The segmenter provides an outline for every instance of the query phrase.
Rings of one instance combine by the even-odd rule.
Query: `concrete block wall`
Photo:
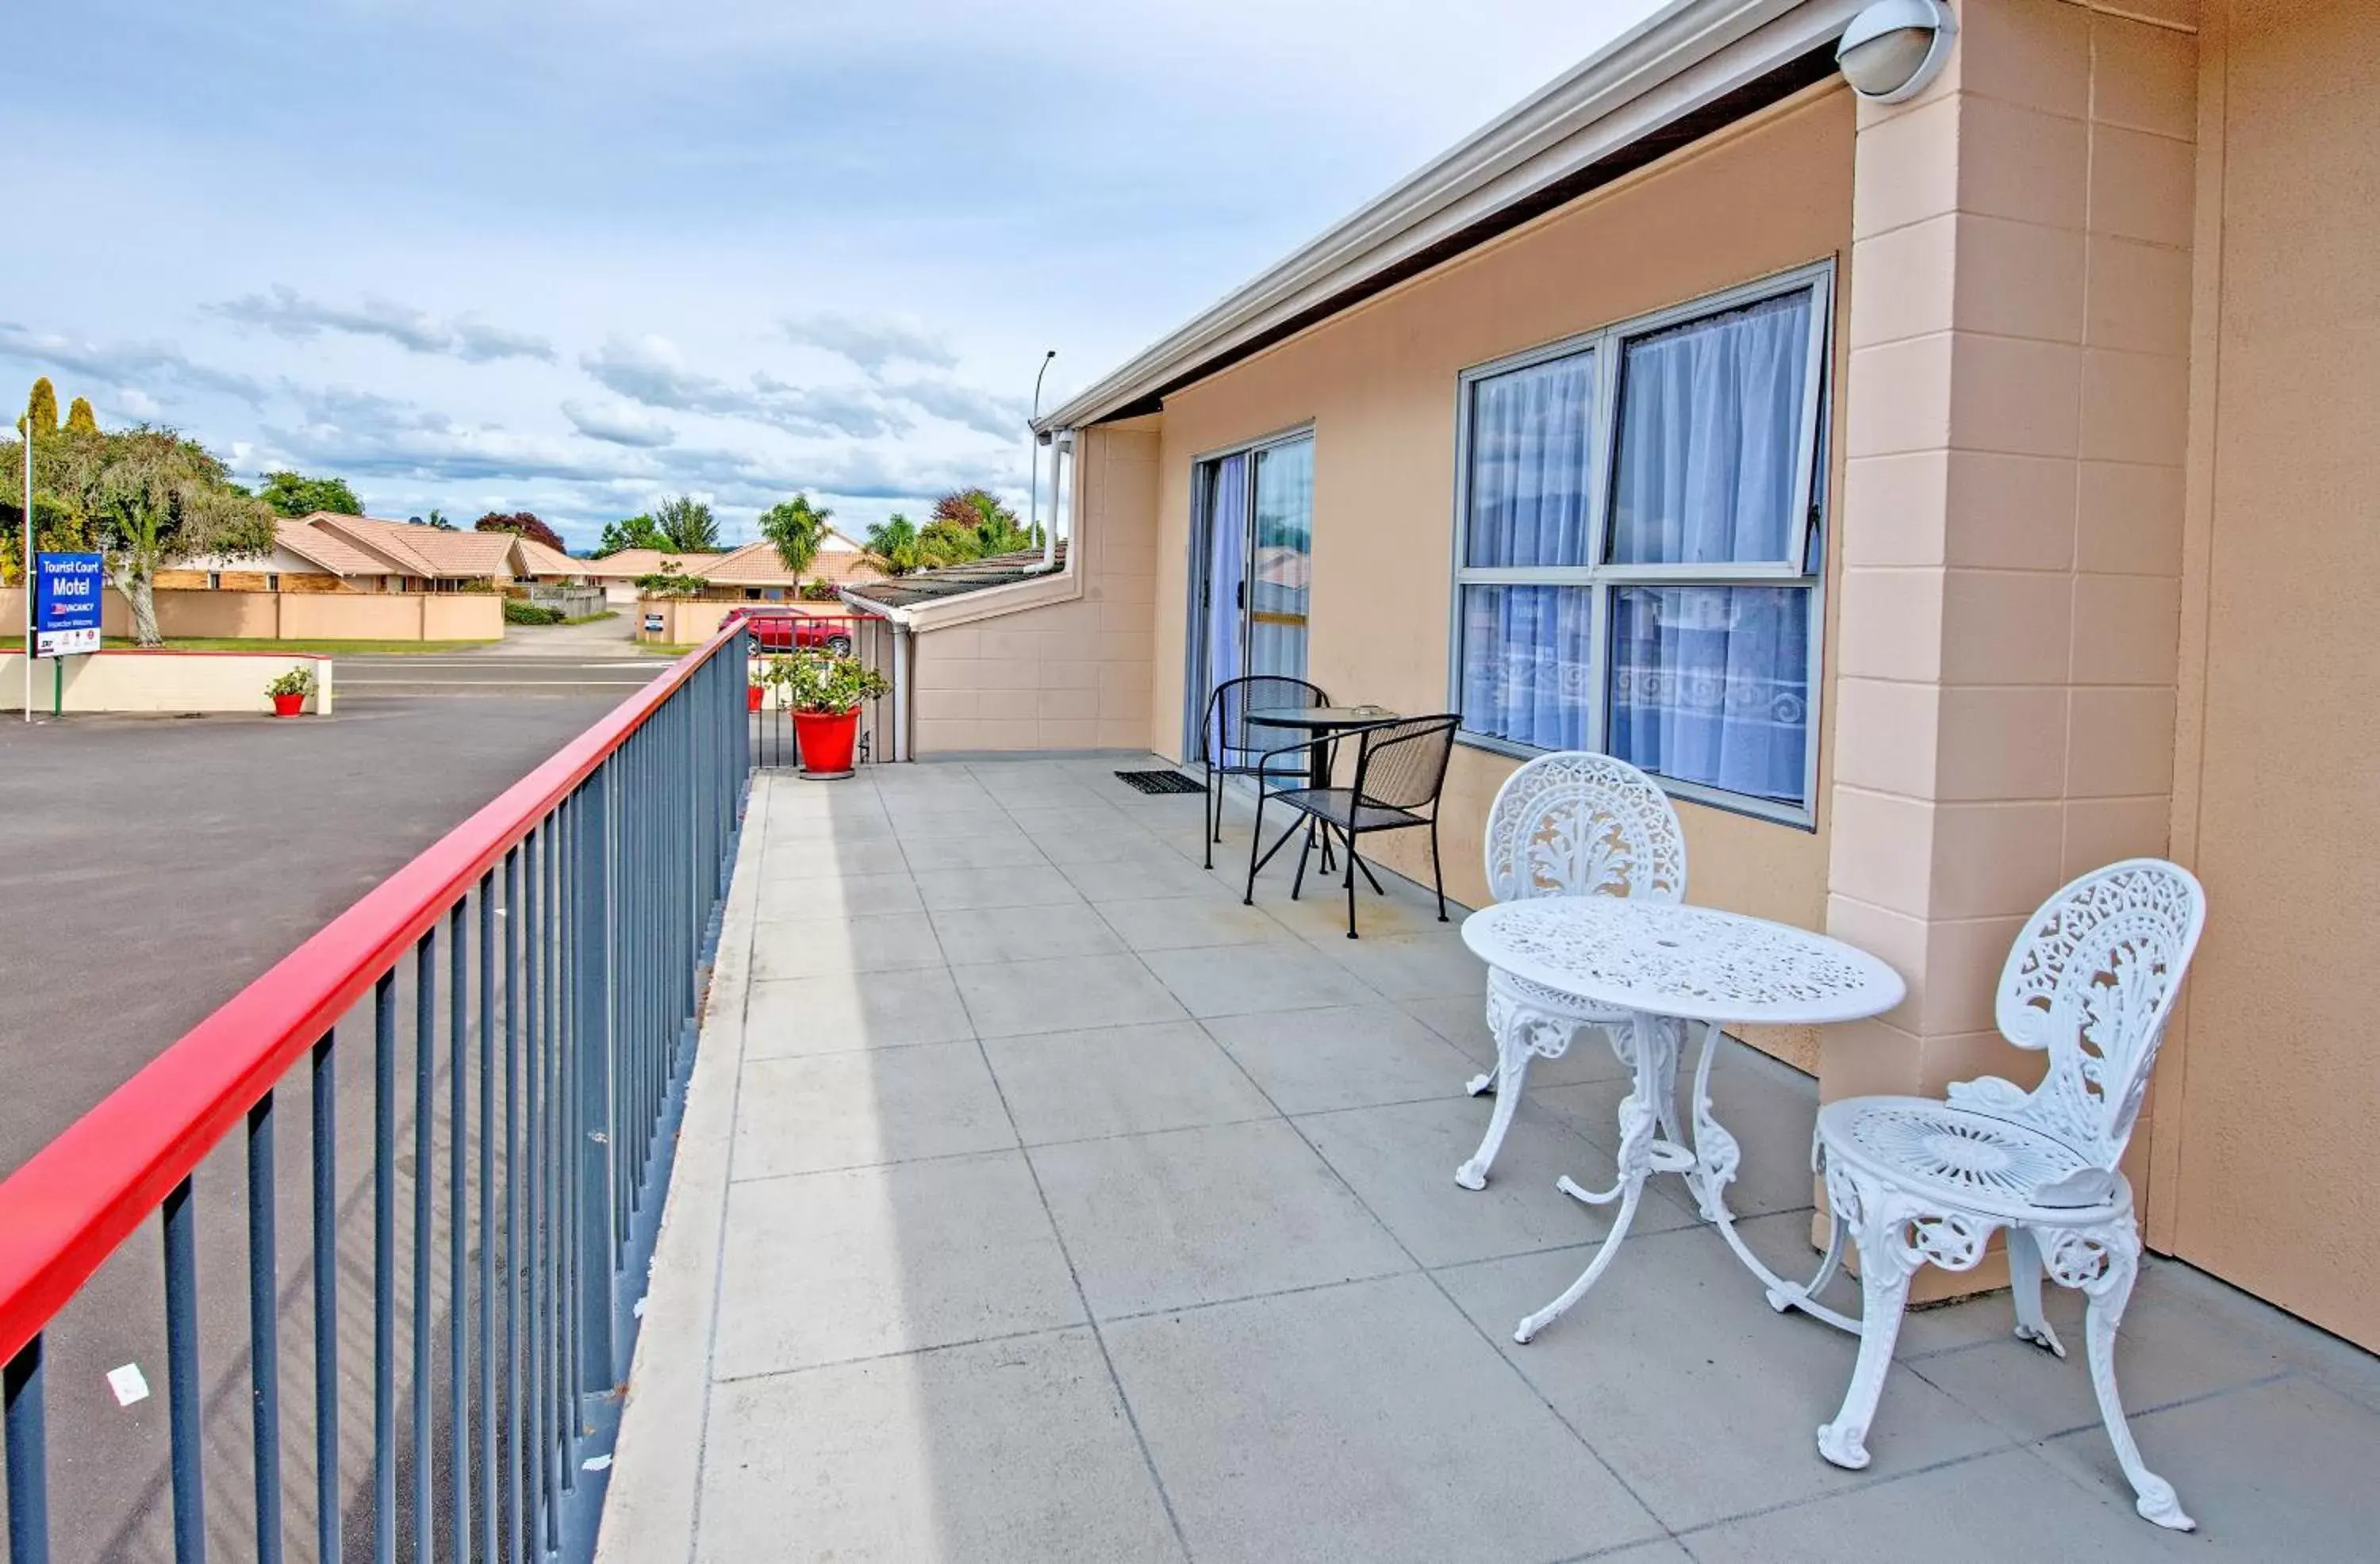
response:
[[[1073,552],[1082,583],[1081,597],[917,634],[915,646],[916,709],[914,731],[917,755],[1085,748],[1145,749],[1151,745],[1158,444],[1154,418],[1099,426],[1076,436]]]
[[[1908,1001],[1886,1018],[1828,1032],[1821,1074],[1827,1098],[1873,1092],[1938,1094],[1949,1082],[1991,1072],[2030,1082],[2041,1061],[2003,1043],[1991,1019],[1998,970],[2025,915],[2066,879],[2114,859],[2166,851],[2169,813],[2189,393],[2196,44],[2187,5],[1965,0],[1959,45],[1945,77],[1907,105],[1862,107],[1854,208],[1840,646],[1828,928],[1891,960],[1910,982]]]

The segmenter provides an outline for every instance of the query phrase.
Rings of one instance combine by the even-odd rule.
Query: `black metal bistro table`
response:
[[[1324,790],[1331,784],[1331,741],[1342,734],[1397,720],[1398,713],[1375,706],[1269,708],[1247,709],[1243,720],[1248,725],[1306,732],[1314,736],[1308,747],[1308,786]]]

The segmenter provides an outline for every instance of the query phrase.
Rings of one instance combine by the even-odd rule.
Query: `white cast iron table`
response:
[[[1582,1274],[1558,1299],[1520,1323],[1514,1339],[1523,1344],[1577,1303],[1609,1264],[1633,1222],[1646,1181],[1655,1172],[1679,1172],[1694,1192],[1703,1218],[1715,1224],[1740,1260],[1764,1281],[1773,1308],[1795,1307],[1856,1334],[1859,1323],[1815,1301],[1837,1257],[1831,1252],[1809,1284],[1789,1282],[1769,1270],[1738,1236],[1723,1194],[1740,1167],[1740,1146],[1713,1115],[1708,1083],[1722,1024],[1815,1024],[1865,1018],[1898,1005],[1905,988],[1893,969],[1869,953],[1822,935],[1767,920],[1705,907],[1609,896],[1568,896],[1515,901],[1486,908],[1464,920],[1462,937],[1476,956],[1518,981],[1522,996],[1532,987],[1631,1014],[1630,1027],[1612,1033],[1613,1047],[1633,1072],[1633,1089],[1619,1109],[1618,1182],[1607,1192],[1589,1192],[1564,1176],[1560,1188],[1589,1205],[1621,1202],[1612,1228]],[[1701,1024],[1702,1046],[1694,1083],[1689,1141],[1682,1143],[1675,1121],[1675,1085],[1684,1027],[1670,1022]],[[1536,1033],[1564,1047],[1569,1033],[1553,1027]],[[1505,1025],[1529,1025],[1524,1008],[1506,1016]]]

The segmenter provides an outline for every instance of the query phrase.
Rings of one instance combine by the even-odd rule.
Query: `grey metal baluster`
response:
[[[10,1564],[47,1564],[49,1555],[43,1359],[44,1339],[37,1334],[0,1369],[0,1402],[5,1402],[5,1461],[8,1497],[7,1530]]]
[[[419,939],[416,948],[414,1187],[411,1384],[413,1457],[413,1557],[425,1563],[432,1558],[434,1449],[431,1414],[431,1255],[434,1171],[436,988],[435,928]]]
[[[522,1537],[520,1356],[520,1254],[519,1190],[523,1164],[520,1153],[520,1052],[522,1045],[522,909],[520,853],[516,847],[504,856],[504,1094],[505,1105],[504,1164],[505,1391],[503,1488],[505,1517],[504,1558],[518,1559]]]
[[[546,1271],[546,1117],[552,1103],[545,1088],[544,1061],[547,1037],[544,1010],[544,864],[550,855],[548,822],[541,821],[525,842],[525,936],[528,1049],[525,1072],[528,1094],[526,1114],[528,1149],[527,1166],[528,1275],[528,1446],[525,1453],[524,1482],[531,1487],[527,1512],[531,1557],[540,1557],[546,1548],[548,1406],[544,1351],[549,1292]]]
[[[447,916],[449,978],[450,1147],[448,1170],[450,1293],[448,1416],[449,1545],[455,1560],[468,1560],[470,1551],[470,1488],[467,1478],[469,1422],[468,1398],[469,1381],[467,1342],[469,1317],[468,1270],[468,960],[466,898],[458,900]]]
[[[492,1560],[496,1557],[496,1465],[494,1445],[494,1273],[493,1158],[495,1119],[493,1092],[495,1032],[494,998],[497,988],[494,923],[494,873],[483,873],[478,884],[480,971],[479,1033],[479,1105],[480,1130],[479,1140],[479,1423],[477,1449],[480,1550],[479,1558]]]
[[[333,1033],[326,1033],[310,1049],[312,1271],[315,1400],[315,1468],[317,1558],[324,1564],[338,1564],[342,1548],[338,1446],[336,1291],[335,1076]]]
[[[394,970],[379,977],[374,989],[374,1421],[373,1427],[375,1558],[379,1564],[391,1564],[395,1554],[395,1328],[393,1297],[395,1261],[394,1202],[395,1026]]]
[[[274,1094],[269,1090],[248,1113],[247,1154],[252,1429],[257,1558],[260,1564],[277,1564],[283,1556],[280,1455],[274,1159]]]
[[[613,1120],[613,1014],[608,950],[611,940],[608,863],[613,759],[596,769],[581,789],[575,825],[577,832],[574,972],[579,1022],[573,1043],[578,1077],[577,1237],[572,1406],[575,1418],[585,1393],[612,1385],[613,1370],[610,1290],[614,1238],[613,1208],[614,1147],[607,1138]]]
[[[200,1400],[196,1309],[195,1217],[192,1208],[192,1181],[186,1176],[163,1202],[167,1364],[174,1531],[176,1564],[202,1564],[206,1550],[202,1470],[203,1408]]]

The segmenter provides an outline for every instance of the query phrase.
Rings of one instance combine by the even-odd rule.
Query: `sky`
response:
[[[93,403],[103,423],[163,422],[204,440],[245,479],[276,467],[346,478],[376,516],[534,510],[584,548],[606,522],[682,491],[710,501],[730,540],[750,537],[756,512],[798,491],[826,503],[851,532],[967,483],[1025,501],[1033,379],[1050,347],[1045,409],[1200,311],[1657,8],[1653,0],[1012,0],[997,6],[937,0],[44,0],[0,19],[0,401],[39,373]]]

